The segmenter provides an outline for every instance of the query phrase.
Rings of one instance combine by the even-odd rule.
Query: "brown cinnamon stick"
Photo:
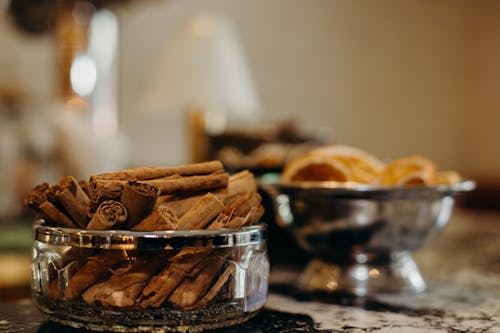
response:
[[[54,299],[57,299],[63,297],[62,293],[66,286],[62,284],[66,281],[67,277],[73,275],[86,261],[92,254],[94,250],[90,248],[71,247],[69,250],[63,253],[57,263],[57,269],[53,264],[48,266],[49,273],[52,278],[47,291],[48,296]]]
[[[189,308],[199,308],[207,304],[214,298],[218,295],[222,288],[227,282],[234,273],[234,265],[229,265],[223,273],[219,277],[215,283],[214,283],[203,297],[193,305]]]
[[[90,192],[91,194],[90,198],[93,202],[98,204],[102,201],[107,200],[115,200],[119,201],[122,193],[123,188],[127,182],[123,180],[110,180],[100,179],[95,177],[91,177],[89,181]]]
[[[25,204],[29,207],[38,212],[45,218],[47,219],[47,222],[55,224],[61,226],[71,228],[76,228],[77,226],[66,214],[53,203],[49,201],[47,193],[50,191],[50,185],[47,183],[43,183],[38,185],[26,196],[25,200]]]
[[[58,203],[62,206],[75,223],[81,228],[85,228],[87,224],[87,214],[90,204],[90,200],[86,193],[84,192],[75,178],[71,176],[67,176],[60,181],[53,191],[53,194]]]
[[[254,175],[248,171],[245,170],[230,176],[229,178],[227,187],[216,190],[211,193],[215,194],[220,199],[224,201],[238,194],[242,194],[248,192],[257,192],[257,184]],[[161,197],[157,201],[157,206],[165,206],[171,209],[178,216],[183,216],[204,194],[198,194],[200,195],[180,196],[175,196],[169,195]]]
[[[114,274],[106,281],[95,284],[86,290],[81,296],[87,304],[99,303],[106,306],[121,307],[130,307],[136,304],[144,287],[151,277],[162,268],[167,260],[168,256],[164,253],[145,258],[139,259],[134,264],[131,269],[123,274]]]
[[[78,182],[82,190],[86,193],[90,200],[91,194],[90,185],[88,180],[79,180]]]
[[[255,192],[247,192],[247,193],[233,197],[226,205],[225,209],[207,227],[207,229],[234,228],[239,228],[245,225],[248,225],[256,223],[263,213],[263,209],[261,205],[261,196]]]
[[[152,213],[145,218],[139,223],[130,230],[137,231],[152,231],[171,230],[175,230],[179,222],[177,217],[171,209],[167,207],[160,206],[154,209],[153,209]]]
[[[139,304],[142,308],[155,307],[159,307],[171,294],[174,290],[182,281],[187,276],[191,276],[199,272],[200,265],[203,261],[207,254],[207,252],[184,250],[169,261],[169,264],[159,273],[152,278],[143,290]]]
[[[142,220],[149,214],[150,214],[155,204],[160,191],[157,187],[147,184],[134,181],[130,181],[124,186],[120,201],[123,204],[127,211],[126,228],[132,228]]]
[[[265,212],[264,207],[261,205],[260,204],[257,208],[253,207],[251,211],[249,213],[247,217],[246,221],[244,225],[247,226],[251,225],[255,225],[262,221],[261,220],[261,219]]]
[[[210,287],[211,283],[215,278],[219,272],[224,262],[224,258],[211,258],[203,263],[203,268],[197,276],[193,278],[186,278],[172,293],[169,298],[169,301],[184,309],[192,308],[198,300],[200,300]]]
[[[224,205],[221,200],[218,199],[217,196],[209,192],[208,192],[192,207],[180,218],[176,228],[176,230],[185,230],[202,229],[224,209]]]
[[[198,192],[226,187],[228,183],[229,175],[223,171],[217,171],[213,173],[205,175],[197,175],[182,177],[171,176],[163,178],[141,181],[141,183],[149,184],[158,187],[160,190],[161,195],[191,192]]]
[[[120,202],[112,200],[106,200],[101,203],[88,224],[87,229],[101,230],[105,230],[120,226],[127,218],[127,213],[126,209]]]
[[[116,172],[95,175],[94,178],[106,180],[147,180],[161,178],[176,175],[186,176],[193,175],[201,175],[208,174],[223,170],[223,164],[219,161],[209,161],[207,162],[199,163],[170,167],[144,167],[128,169]]]
[[[97,256],[88,259],[82,267],[73,275],[69,279],[68,284],[64,292],[65,299],[70,300],[78,297],[81,293],[83,291],[93,284],[101,279],[105,276],[110,273],[110,269],[121,261],[126,259],[125,254],[121,251],[111,250],[105,250]]]
[[[215,193],[222,199],[223,198],[225,199],[230,198],[238,194],[249,192],[257,192],[257,182],[254,175],[250,171],[246,170],[243,170],[239,172],[230,176],[227,187],[219,190]]]

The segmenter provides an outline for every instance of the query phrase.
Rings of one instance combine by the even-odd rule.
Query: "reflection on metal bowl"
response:
[[[268,183],[263,186],[272,194],[278,223],[291,230],[300,245],[315,257],[299,277],[299,287],[304,290],[321,290],[331,292],[342,291],[361,296],[377,293],[390,292],[419,292],[425,290],[425,282],[411,256],[412,252],[424,245],[426,241],[432,238],[448,223],[454,204],[454,196],[461,192],[472,190],[476,186],[473,181],[469,180],[451,185],[392,187],[376,187],[358,184],[325,182]]]

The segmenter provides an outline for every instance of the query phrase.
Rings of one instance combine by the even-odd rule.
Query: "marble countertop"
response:
[[[427,282],[427,290],[417,295],[388,295],[359,299],[346,295],[318,301],[313,298],[305,299],[281,287],[286,279],[293,284],[296,272],[289,269],[274,267],[271,274],[270,295],[265,309],[256,317],[244,324],[215,332],[348,332],[352,333],[371,332],[383,333],[402,332],[412,333],[427,332],[458,333],[462,332],[491,333],[500,333],[500,212],[475,212],[456,209],[449,224],[440,235],[424,248],[417,252],[415,257]],[[0,332],[8,333],[15,332],[85,332],[50,323],[35,309],[30,300],[22,300],[14,303],[0,303]]]
[[[315,329],[321,332],[379,332],[383,333],[402,332],[446,332],[450,333],[469,332],[491,332],[500,333],[500,214],[491,212],[474,212],[457,209],[453,215],[450,222],[440,235],[417,253],[415,257],[427,282],[427,288],[424,292],[414,295],[385,295],[360,300],[347,297],[334,299],[330,302],[299,301],[294,297],[272,293],[267,304],[267,308],[291,313],[307,314],[316,324]]]

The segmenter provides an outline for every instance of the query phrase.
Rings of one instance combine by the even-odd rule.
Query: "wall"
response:
[[[467,1],[341,1],[319,0],[313,2],[296,0],[252,1],[205,0],[201,1],[152,1],[122,12],[122,106],[124,126],[132,131],[145,129],[136,125],[135,116],[139,114],[151,126],[160,119],[169,119],[173,113],[161,115],[149,111],[139,96],[167,50],[171,29],[191,14],[199,12],[224,13],[234,20],[247,51],[266,117],[273,119],[295,118],[308,130],[320,128],[328,130],[335,141],[362,147],[380,156],[391,157],[413,154],[423,154],[437,161],[442,168],[453,168],[474,175],[500,170],[500,155],[494,153],[500,135],[496,128],[500,125],[499,102],[499,55],[500,3],[493,1],[482,1],[478,6]],[[164,147],[176,146],[165,134]]]
[[[242,1],[220,0],[198,0],[180,1],[154,0],[131,3],[118,11],[121,27],[120,92],[121,125],[127,136],[132,165],[178,163],[187,161],[186,118],[182,111],[147,103],[144,97],[154,74],[168,50],[172,30],[192,14],[200,12],[224,13],[233,20],[244,44],[262,103],[264,119],[297,119],[306,130],[326,130],[335,141],[362,147],[380,156],[391,157],[419,153],[436,160],[442,168],[457,169],[471,176],[499,178],[500,162],[497,145],[500,140],[500,93],[500,3],[496,1],[410,0],[399,1],[265,0]],[[3,19],[0,26],[0,84],[7,82],[22,85],[32,97],[30,103],[43,114],[49,109],[54,85],[53,41],[49,38],[33,39],[15,34]]]

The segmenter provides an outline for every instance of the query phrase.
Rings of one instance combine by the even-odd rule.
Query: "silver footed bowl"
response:
[[[474,189],[475,183],[469,179],[462,182],[450,185],[391,187],[378,187],[347,183],[323,182],[313,182],[267,183],[263,185],[273,197],[277,223],[291,231],[302,248],[313,254],[313,259],[299,277],[298,285],[302,290],[336,292],[347,292],[360,296],[392,292],[419,292],[425,290],[426,284],[411,254],[439,232],[449,222],[456,194]]]

